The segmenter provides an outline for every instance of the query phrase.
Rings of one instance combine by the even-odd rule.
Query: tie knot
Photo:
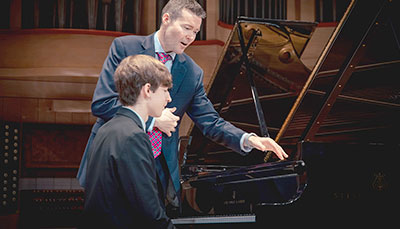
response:
[[[159,59],[164,65],[168,60],[172,60],[172,58],[169,54],[162,52],[157,52],[157,54],[159,58]]]

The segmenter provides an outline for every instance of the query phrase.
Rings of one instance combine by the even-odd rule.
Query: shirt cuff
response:
[[[256,134],[254,133],[244,133],[241,138],[240,140],[240,144],[241,150],[247,153],[251,151],[254,148],[250,146],[249,147],[248,138],[251,136],[256,136]],[[243,143],[247,142],[246,143],[246,144]]]
[[[151,122],[147,130],[147,132],[151,132],[153,130],[155,121],[155,118],[152,118]]]

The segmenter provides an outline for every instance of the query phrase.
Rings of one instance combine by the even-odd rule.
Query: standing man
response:
[[[151,144],[146,131],[145,123],[150,115],[154,117],[159,117],[171,99],[168,89],[172,87],[172,78],[167,68],[153,57],[146,55],[136,55],[125,58],[119,65],[114,74],[115,82],[115,87],[119,93],[119,100],[122,105],[113,118],[103,125],[98,131],[87,153],[87,180],[85,188],[85,205],[82,224],[86,228],[175,228],[166,214],[163,200],[159,194],[159,189],[162,193],[162,188],[158,186],[154,157]]]
[[[206,15],[201,6],[194,0],[170,0],[162,10],[162,19],[160,29],[149,36],[127,36],[116,38],[111,45],[109,54],[106,59],[95,90],[92,103],[92,113],[99,118],[94,126],[86,148],[90,145],[93,137],[97,132],[98,128],[114,116],[116,112],[121,105],[118,101],[118,95],[112,77],[117,66],[124,57],[135,54],[146,54],[164,60],[173,77],[173,87],[170,91],[172,100],[159,118],[149,118],[148,127],[150,136],[156,136],[159,129],[162,133],[162,143],[161,152],[157,151],[157,147],[153,148],[156,159],[157,172],[160,177],[165,196],[173,206],[179,206],[180,179],[179,174],[178,151],[179,125],[182,117],[186,112],[203,134],[218,143],[222,144],[245,156],[254,148],[264,151],[271,150],[281,159],[288,157],[284,151],[273,139],[266,137],[260,137],[252,133],[246,133],[220,117],[207,97],[203,84],[203,71],[184,51],[194,40],[201,27],[202,20]],[[77,176],[81,185],[85,187],[86,159],[84,153]]]

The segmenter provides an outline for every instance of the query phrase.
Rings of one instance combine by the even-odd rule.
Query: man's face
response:
[[[181,16],[174,21],[172,21],[168,14],[163,14],[163,33],[159,38],[165,52],[174,52],[178,54],[183,53],[186,48],[195,40],[197,34],[200,30],[202,19],[189,11],[190,10],[182,9]]]
[[[168,87],[161,86],[153,92],[150,89],[150,105],[148,111],[149,109],[149,115],[153,117],[157,117],[161,116],[162,112],[165,108],[167,104],[168,103],[172,101],[168,89]]]

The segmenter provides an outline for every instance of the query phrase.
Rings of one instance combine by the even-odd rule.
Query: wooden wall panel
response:
[[[62,99],[66,99],[91,100],[93,93],[96,84],[73,83],[65,82],[49,82],[33,81],[11,80],[0,80],[0,96],[5,97],[11,97],[34,98],[45,98]]]
[[[72,123],[79,124],[88,124],[90,123],[89,120],[90,113],[72,113]]]
[[[53,110],[56,112],[63,112],[82,113],[90,113],[91,111],[91,101],[89,100],[53,100]]]
[[[43,30],[0,31],[0,49],[2,53],[0,57],[0,120],[28,123],[49,123],[85,125],[94,123],[96,118],[91,115],[90,104],[97,80],[111,43],[115,37],[127,34],[109,32],[109,33],[80,30]]]
[[[38,122],[45,123],[55,123],[55,114],[51,109],[52,105],[52,101],[51,100],[43,99],[39,99],[39,118]]]
[[[86,100],[79,101],[73,100],[64,100],[42,99],[18,98],[0,98],[0,120],[16,122],[39,123],[77,124],[82,125],[92,124],[97,120],[93,115],[92,117],[90,108],[91,100]]]
[[[24,177],[75,177],[92,127],[96,119],[91,113],[91,101],[98,77],[112,41],[115,37],[128,34],[105,33],[101,31],[69,30],[29,30],[7,31],[2,30],[0,36],[0,122],[14,122],[21,127],[22,151],[21,170]]]
[[[66,112],[54,112],[55,114],[55,123],[71,123],[72,121],[72,113]]]
[[[78,168],[82,154],[86,145],[91,129],[91,125],[75,125],[53,124],[23,124],[23,142],[24,140],[23,148],[24,156],[23,163],[25,168]]]
[[[115,37],[111,36],[101,36],[86,34],[66,34],[44,33],[34,33],[30,34],[21,32],[22,33],[6,34],[0,33],[1,40],[0,45],[2,52],[2,57],[0,57],[0,67],[19,68],[56,67],[76,67],[81,68],[96,67],[100,69],[108,52],[110,44]]]
[[[0,97],[0,120],[4,120],[4,114],[3,109],[4,111],[3,107],[4,101],[3,103],[4,99],[5,98]]]
[[[39,100],[37,99],[20,99],[21,105],[21,116],[20,120],[23,122],[36,122],[38,121],[39,109],[38,104],[39,106]]]
[[[21,99],[17,98],[4,98],[3,103],[4,114],[3,115],[4,120],[10,121],[13,122],[20,122],[21,114]]]

